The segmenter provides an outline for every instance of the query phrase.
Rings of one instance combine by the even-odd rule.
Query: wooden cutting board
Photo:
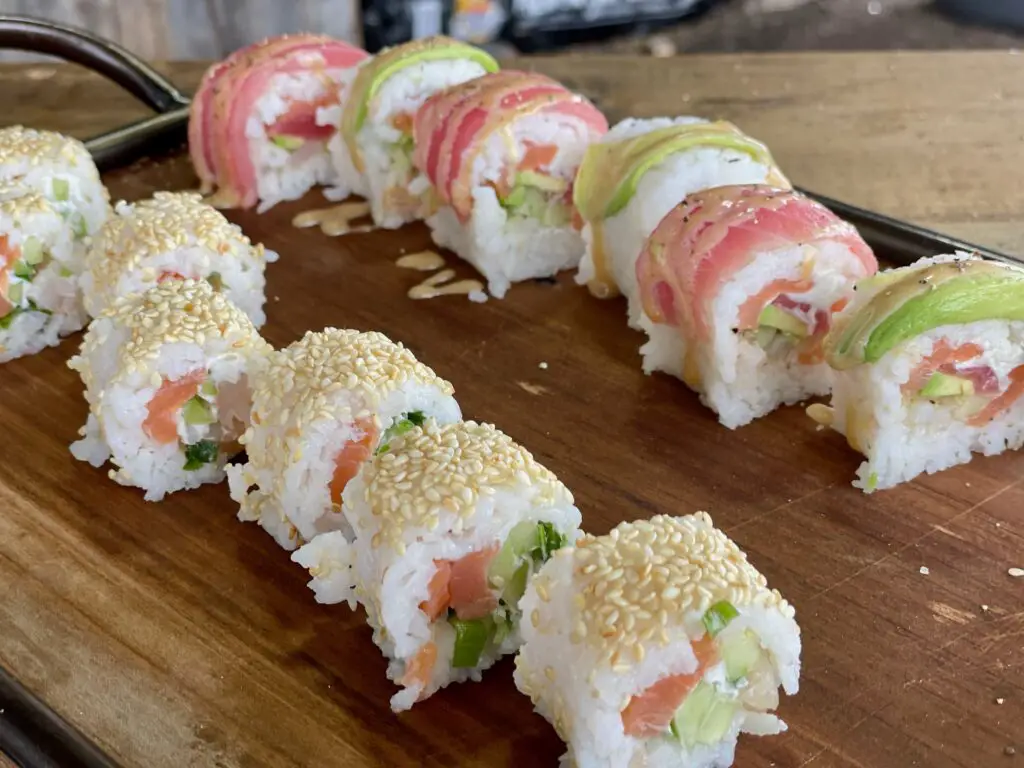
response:
[[[819,431],[798,407],[783,409],[741,430],[727,431],[677,380],[641,374],[637,350],[643,338],[625,327],[623,302],[595,300],[569,280],[516,286],[505,300],[478,305],[456,296],[414,303],[405,294],[423,276],[394,266],[397,256],[430,246],[424,227],[332,237],[290,226],[292,215],[323,202],[316,194],[263,215],[231,214],[247,233],[283,255],[268,271],[268,339],[277,346],[327,325],[377,329],[402,342],[453,384],[467,418],[492,421],[528,447],[574,491],[588,530],[603,533],[620,520],[706,509],[796,607],[805,645],[801,693],[780,706],[791,730],[778,738],[742,740],[737,766],[931,768],[1014,765],[1024,751],[1024,582],[1007,571],[1024,565],[1024,455],[1003,455],[867,497],[849,485],[859,459],[836,434]],[[86,412],[78,378],[64,366],[80,339],[75,336],[59,348],[0,367],[0,663],[118,761],[130,766],[555,766],[563,745],[512,684],[510,659],[496,666],[480,684],[451,687],[399,717],[389,711],[392,686],[360,612],[315,605],[304,574],[256,525],[238,523],[225,486],[208,487],[152,505],[67,453]],[[812,55],[708,56],[667,60],[596,57],[524,61],[592,95],[612,118],[688,112],[731,119],[770,145],[789,176],[807,187],[1011,251],[1024,252],[1024,188],[1019,181],[1024,98],[1019,59],[1007,54]],[[50,65],[0,69],[8,109],[3,118],[88,135],[144,114],[127,97],[78,69]],[[132,198],[195,184],[186,159],[147,162],[106,176],[114,196]],[[201,64],[167,67],[182,87],[195,84]]]

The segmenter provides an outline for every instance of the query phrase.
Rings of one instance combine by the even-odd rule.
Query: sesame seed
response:
[[[575,580],[573,636],[597,646],[614,669],[633,660],[639,664],[645,657],[646,645],[656,639],[664,645],[669,641],[667,626],[689,610],[705,611],[714,601],[727,600],[737,607],[755,604],[777,609],[790,616],[793,609],[776,590],[768,591],[764,577],[751,566],[743,552],[714,526],[709,514],[700,513],[684,517],[658,516],[650,520],[621,524],[604,536],[585,535],[571,551]]]

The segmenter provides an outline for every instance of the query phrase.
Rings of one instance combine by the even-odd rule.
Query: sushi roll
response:
[[[0,129],[0,181],[27,187],[46,198],[66,220],[72,233],[74,258],[80,262],[89,237],[97,232],[109,215],[109,194],[102,182],[97,168],[84,144],[77,140],[54,132],[37,130],[20,126],[12,126]]]
[[[442,36],[413,41],[383,50],[360,66],[342,109],[340,133],[357,171],[366,175],[372,215],[377,226],[392,229],[411,221],[427,218],[436,207],[429,180],[415,169],[412,162],[414,118],[419,107],[434,93],[498,69],[498,63],[482,49]]]
[[[388,677],[403,688],[390,700],[394,711],[406,710],[450,683],[481,679],[481,672],[518,647],[520,618],[518,603],[531,576],[557,549],[576,540],[581,517],[567,488],[524,449],[491,425],[463,422],[442,426],[430,421],[397,438],[371,459],[344,492],[344,513],[355,534],[352,542],[339,532],[321,535],[293,554],[293,560],[310,569],[313,578],[310,585],[321,603],[362,603],[374,633],[374,641],[389,659]]]
[[[97,316],[117,298],[142,291],[169,279],[188,278],[207,281],[245,312],[258,328],[264,323],[265,263],[276,259],[276,253],[266,251],[262,245],[253,245],[237,225],[232,224],[219,212],[203,202],[199,193],[157,192],[154,197],[134,203],[120,202],[111,217],[94,238],[87,253],[81,282],[85,306],[90,315]]]
[[[67,364],[81,375],[90,412],[80,440],[71,445],[72,455],[99,468],[109,459],[115,466],[108,475],[118,483],[144,489],[146,501],[158,501],[169,493],[223,480],[226,460],[238,450],[237,440],[247,425],[249,412],[249,374],[271,350],[244,313],[204,281],[174,280],[156,286],[143,293],[119,299],[90,323],[79,353]]]
[[[586,147],[607,132],[607,120],[592,104],[547,77],[533,73],[502,70],[436,93],[418,110],[414,125],[414,164],[430,180],[443,205],[428,221],[435,242],[473,264],[487,279],[491,294],[501,298],[512,282],[548,276],[577,265],[584,249],[582,239],[572,225],[571,186]]]
[[[641,308],[636,281],[636,261],[647,238],[664,216],[689,194],[708,188],[725,185],[766,183],[783,189],[792,186],[776,166],[768,148],[727,122],[708,122],[692,117],[675,118],[627,119],[615,125],[604,138],[587,149],[573,189],[573,199],[581,221],[586,248],[576,281],[587,286],[591,293],[601,299],[621,294],[627,298],[629,325],[639,330]]]
[[[192,102],[188,131],[190,155],[205,194],[218,189],[211,201],[219,207],[257,208],[261,213],[281,201],[297,199],[316,184],[328,184],[343,198],[362,184],[350,166],[336,165],[327,147],[336,132],[335,125],[318,123],[317,114],[344,99],[356,65],[368,57],[367,52],[342,41],[319,35],[298,34],[273,37],[242,49],[207,70]]]
[[[839,316],[825,343],[825,356],[832,369],[832,407],[816,404],[807,409],[813,419],[844,434],[850,446],[867,457],[858,470],[854,485],[868,492],[892,487],[925,472],[932,473],[970,461],[973,453],[992,455],[1024,445],[1024,282],[1024,268],[980,259],[962,252],[918,261],[909,267],[884,271],[858,282],[854,300]]]
[[[702,513],[622,523],[605,536],[586,535],[573,547],[558,551],[529,584],[521,603],[523,644],[516,659],[515,682],[568,745],[567,762],[577,768],[617,768],[623,766],[723,768],[732,764],[739,734],[770,735],[785,731],[785,725],[773,712],[779,704],[779,685],[790,695],[798,691],[801,643],[794,610],[749,562],[743,552]]]
[[[642,310],[640,324],[650,339],[641,348],[644,372],[664,371],[686,382],[729,428],[736,428],[785,404],[829,393],[829,368],[824,361],[823,344],[834,314],[852,299],[855,282],[878,270],[874,254],[855,229],[823,206],[795,192],[758,185],[717,187],[690,195],[660,222],[645,244],[635,267]]]
[[[73,227],[50,200],[27,187],[0,181],[0,238],[0,363],[35,353],[46,347],[58,344],[61,337],[81,329],[87,320],[78,289],[79,255],[75,248]]]
[[[321,332],[308,332],[303,338],[271,356],[265,369],[254,378],[251,424],[241,441],[247,451],[247,463],[230,467],[229,478],[232,498],[240,504],[239,520],[258,522],[282,547],[291,550],[324,531],[347,529],[340,508],[344,487],[371,455],[387,446],[394,437],[429,418],[445,424],[462,418],[450,384],[417,360],[409,350],[380,333],[328,328]]]

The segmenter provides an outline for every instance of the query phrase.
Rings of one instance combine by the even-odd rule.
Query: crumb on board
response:
[[[275,302],[279,302],[280,301],[280,297],[278,295],[274,295],[273,297],[273,301]]]
[[[525,391],[533,395],[538,396],[547,393],[547,389],[542,386],[518,380],[517,385]]]
[[[928,575],[930,572],[929,568],[925,566],[921,566],[919,570],[919,572],[923,575]]]
[[[469,301],[476,303],[484,303],[488,301],[488,295],[485,291],[475,290],[468,293],[468,297]]]
[[[1008,746],[1004,748],[1004,754],[1008,756],[1012,756],[1016,754],[1016,750],[1012,745],[1008,745]]]
[[[1008,569],[1008,575],[1014,578],[1019,578],[1024,577],[1024,569],[1017,567],[1012,567]]]
[[[998,697],[994,700],[997,705],[1002,705],[1004,702],[1004,698],[1000,697]]]
[[[990,607],[986,604],[981,604],[980,607],[983,612],[988,612],[989,608]]]
[[[548,363],[544,361],[542,361],[537,365],[540,369],[544,370],[548,369]]]

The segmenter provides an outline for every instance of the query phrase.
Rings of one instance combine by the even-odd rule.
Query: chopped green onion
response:
[[[52,190],[54,197],[57,201],[67,201],[69,198],[69,184],[67,180],[58,178],[52,179]]]
[[[869,476],[866,485],[866,490],[873,491],[877,488],[879,480],[877,472],[872,472]]]
[[[45,253],[42,243],[36,237],[27,237],[21,247],[22,253],[22,258],[27,264],[35,266],[40,264],[44,261]]]
[[[185,451],[186,461],[183,468],[188,471],[191,471],[199,469],[206,464],[216,461],[219,451],[218,444],[212,440],[202,440],[192,445],[186,446]]]
[[[390,441],[397,437],[405,434],[410,431],[415,427],[422,426],[425,420],[425,415],[420,411],[415,411],[404,414],[402,418],[395,420],[389,428],[384,432],[379,446],[376,451],[376,454],[381,454],[387,451],[390,446]]]
[[[194,396],[185,403],[182,412],[185,423],[189,425],[204,425],[213,423],[215,419],[213,415],[213,410],[209,403],[204,399],[198,396]]]
[[[454,616],[450,616],[448,620],[456,632],[452,663],[454,668],[469,668],[477,666],[484,650],[490,640],[494,637],[496,628],[493,619],[489,617],[470,620],[461,620]]]
[[[34,267],[21,260],[17,260],[14,265],[13,272],[15,276],[23,280],[29,281],[33,279],[36,273]]]
[[[551,556],[553,552],[566,545],[566,538],[557,531],[552,523],[546,522],[540,522],[537,527],[538,545],[532,554],[535,561],[539,563],[546,562]]]
[[[514,616],[513,612],[507,605],[503,599],[499,599],[499,608],[493,615],[495,626],[495,633],[492,641],[495,646],[499,646],[514,629]]]
[[[60,266],[59,271],[59,276],[64,278],[72,276],[74,274],[72,270],[64,266]]]
[[[226,287],[220,274],[216,272],[212,272],[206,279],[207,281],[216,292],[221,292]]]
[[[80,214],[76,213],[72,217],[71,221],[74,235],[78,239],[85,237],[88,233],[87,226],[84,217]]]
[[[732,620],[738,617],[738,612],[734,606],[727,601],[719,601],[711,606],[704,615],[703,622],[709,634],[713,637],[717,636]]]
[[[525,591],[530,570],[530,564],[524,561],[519,566],[512,576],[504,585],[502,593],[503,597],[510,605],[517,606]]]
[[[24,287],[24,283],[14,283],[9,286],[7,298],[11,303],[16,305],[20,304],[23,297]]]

